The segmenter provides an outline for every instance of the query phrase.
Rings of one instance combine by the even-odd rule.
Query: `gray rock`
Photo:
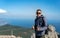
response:
[[[44,38],[58,38],[59,37],[60,38],[60,34],[59,36],[57,32],[56,33],[56,29],[53,25],[49,25],[48,27],[49,31],[48,29],[48,34],[46,34],[43,36],[41,37]],[[31,38],[35,38],[35,34],[34,32],[31,36]]]

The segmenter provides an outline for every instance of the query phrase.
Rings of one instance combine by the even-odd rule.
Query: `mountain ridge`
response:
[[[11,35],[11,31],[13,31],[13,35],[18,36],[20,36],[24,38],[29,38],[33,31],[33,30],[29,28],[25,28],[20,26],[16,26],[8,24],[1,26],[0,27],[0,35]]]

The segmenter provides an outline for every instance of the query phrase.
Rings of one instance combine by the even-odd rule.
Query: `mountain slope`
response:
[[[8,24],[5,25],[1,26],[0,27],[0,35],[11,35],[12,34],[16,36],[20,36],[24,38],[30,38],[31,35],[33,31],[31,30],[33,29],[21,27],[20,26],[16,26]]]
[[[0,26],[0,35],[12,35],[12,34],[16,36],[20,36],[24,38],[30,38],[33,32],[34,32],[31,28],[27,28],[18,26],[11,25],[9,24],[5,24],[7,25]],[[58,35],[59,37],[60,38],[60,35]]]

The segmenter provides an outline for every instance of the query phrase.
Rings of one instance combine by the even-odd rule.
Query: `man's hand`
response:
[[[40,27],[37,27],[37,31],[40,31]]]
[[[35,30],[35,27],[33,25],[32,29]]]

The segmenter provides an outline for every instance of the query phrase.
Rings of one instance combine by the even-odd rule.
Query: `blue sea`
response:
[[[28,28],[32,28],[32,27],[34,24],[34,19],[7,19],[6,21],[10,24],[12,25],[25,27]],[[47,24],[51,24],[55,26],[56,27],[56,31],[60,33],[60,21],[49,20],[48,19]]]

